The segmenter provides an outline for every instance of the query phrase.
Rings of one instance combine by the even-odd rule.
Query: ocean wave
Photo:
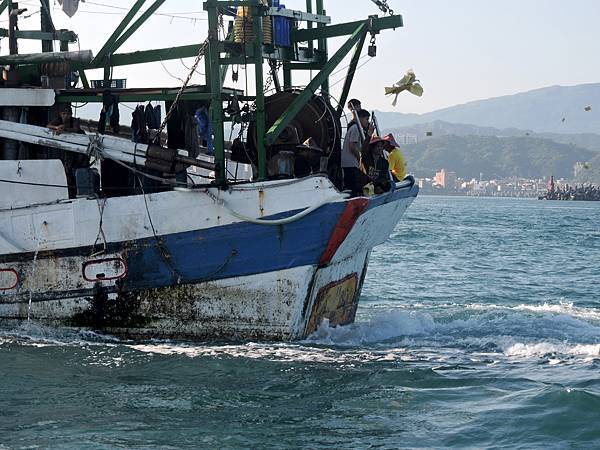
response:
[[[325,322],[305,342],[310,344],[349,348],[360,347],[382,350],[407,345],[415,352],[420,348],[434,349],[441,354],[448,353],[448,349],[458,349],[466,354],[481,353],[491,353],[511,358],[546,358],[550,364],[573,359],[589,361],[600,359],[600,324],[593,323],[599,318],[596,312],[564,303],[560,305],[543,305],[488,308],[484,312],[476,308],[455,308],[432,312],[421,312],[401,310],[377,311],[369,318],[344,327],[331,327]]]
[[[540,313],[548,313],[595,321],[600,321],[600,310],[594,308],[576,307],[573,302],[564,300],[554,304],[546,302],[539,304],[521,304],[512,306],[508,305],[487,304],[477,303],[464,305],[460,305],[468,309],[485,311],[496,310],[522,311]],[[459,306],[458,304],[452,303],[445,306]]]
[[[413,336],[436,335],[444,336],[455,335],[480,337],[488,335],[512,335],[536,338],[596,339],[600,339],[600,324],[594,324],[592,319],[599,319],[600,315],[594,311],[573,308],[567,305],[553,306],[549,305],[531,306],[502,307],[494,305],[458,305],[427,312],[409,311],[403,308],[388,310],[375,309],[375,313],[369,318],[345,327],[331,327],[325,321],[307,341],[336,345],[357,345],[382,342],[399,337]],[[468,310],[476,310],[475,314]]]

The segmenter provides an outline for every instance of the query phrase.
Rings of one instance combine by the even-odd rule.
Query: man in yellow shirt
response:
[[[393,177],[396,182],[404,180],[406,176],[406,163],[403,155],[399,148],[399,146],[391,133],[382,138],[385,142],[386,146],[386,150],[389,154],[388,158],[389,168],[391,173]]]

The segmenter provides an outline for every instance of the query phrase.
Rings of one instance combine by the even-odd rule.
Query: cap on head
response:
[[[393,134],[390,133],[383,137],[383,140],[393,148],[398,148],[400,147],[393,135]]]
[[[373,135],[369,143],[370,146],[374,145],[381,142],[386,142],[386,140],[379,137],[380,136],[374,135]]]

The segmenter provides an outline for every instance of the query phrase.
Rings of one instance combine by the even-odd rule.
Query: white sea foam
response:
[[[600,359],[600,344],[573,344],[575,345],[556,343],[542,342],[536,343],[516,343],[509,346],[503,350],[504,354],[510,357],[529,358],[550,357],[550,361],[560,361],[565,358],[582,357],[586,359]]]
[[[0,339],[4,339],[5,342],[18,342],[22,345],[26,345],[38,347],[57,346],[90,345],[96,343],[102,345],[119,342],[118,339],[108,335],[99,334],[92,331],[65,327],[47,327],[34,322],[23,322],[19,326],[0,330]]]
[[[223,358],[238,358],[257,359],[275,361],[296,361],[318,363],[333,363],[349,365],[359,363],[381,361],[409,360],[414,359],[408,354],[406,349],[400,348],[380,352],[364,350],[347,351],[296,344],[262,344],[254,343],[235,345],[188,345],[173,343],[156,343],[148,344],[131,345],[128,347],[141,353],[172,356],[184,356],[192,358],[206,357]]]

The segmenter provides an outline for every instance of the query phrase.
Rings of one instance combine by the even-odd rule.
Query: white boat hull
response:
[[[311,333],[325,319],[335,326],[351,323],[354,319],[371,249],[386,240],[419,191],[413,183],[404,183],[395,192],[372,198],[342,199],[325,177],[312,177],[304,180],[247,185],[230,191],[175,192],[111,199],[104,201],[79,199],[0,212],[0,320],[7,322],[29,320],[51,325],[83,327],[131,337],[276,339],[281,340],[300,339]],[[275,226],[244,221],[244,216],[286,222]],[[302,212],[315,205],[320,206],[303,217]]]

